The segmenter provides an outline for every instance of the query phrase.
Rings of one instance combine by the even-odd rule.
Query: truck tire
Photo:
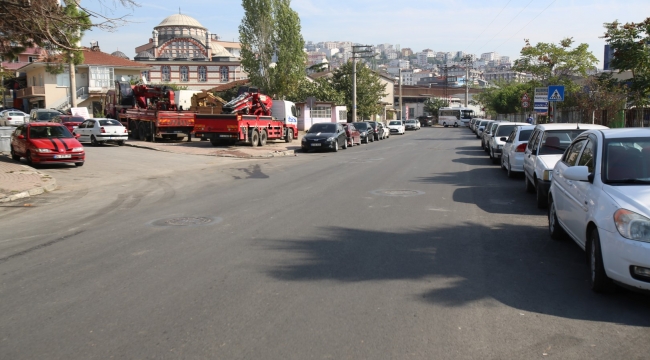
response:
[[[259,142],[259,134],[257,130],[253,130],[251,133],[249,138],[251,147],[255,147],[258,146]]]
[[[213,146],[218,146],[222,145],[222,140],[213,138],[209,140]]]
[[[260,134],[259,145],[261,146],[265,146],[267,143],[268,137],[267,132],[266,130],[262,130],[262,131]]]
[[[293,129],[289,128],[288,128],[286,132],[285,141],[287,143],[291,143],[293,140]]]
[[[144,122],[140,122],[138,126],[138,136],[140,140],[146,141],[147,139],[147,134],[146,123]]]
[[[139,131],[139,123],[136,121],[129,121],[129,129],[131,133],[131,137],[135,140],[140,140]]]

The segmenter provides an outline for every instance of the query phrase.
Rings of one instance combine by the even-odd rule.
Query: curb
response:
[[[296,153],[297,150],[275,151],[270,152],[265,155],[257,155],[239,156],[232,154],[215,154],[217,155],[209,154],[191,154],[176,152],[171,151],[155,147],[143,145],[135,144],[129,144],[128,142],[124,144],[126,146],[163,152],[182,154],[188,155],[211,156],[233,158],[247,159],[264,158],[268,158],[288,156],[297,156]]]
[[[47,179],[42,186],[33,188],[22,192],[2,197],[0,197],[0,203],[4,203],[18,200],[38,195],[55,190],[57,186],[56,179],[48,175],[42,173],[38,171],[34,170],[42,179]]]

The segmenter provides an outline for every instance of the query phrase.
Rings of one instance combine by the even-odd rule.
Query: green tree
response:
[[[290,95],[295,89],[301,78],[305,76],[304,66],[306,58],[304,51],[304,40],[301,34],[300,20],[298,14],[290,8],[290,0],[243,0],[242,4],[245,14],[239,27],[243,68],[247,72],[252,85],[259,87],[268,94],[276,98],[284,98]]]
[[[488,113],[494,114],[509,114],[521,112],[525,110],[521,107],[521,99],[524,93],[531,95],[535,86],[535,82],[525,83],[514,83],[501,83],[496,87],[486,89],[481,93],[475,95],[475,100],[485,108]]]
[[[629,92],[631,102],[639,109],[644,106],[648,106],[650,93],[650,17],[641,22],[621,24],[616,21],[605,24],[606,32],[603,37],[613,50],[614,54],[613,58],[610,63],[611,67],[621,72],[626,71],[631,71],[632,77]]]
[[[575,94],[577,106],[583,113],[583,118],[588,119],[600,124],[611,127],[622,127],[620,116],[623,109],[624,109],[627,97],[627,92],[623,85],[616,80],[611,73],[603,73],[591,77],[586,81],[584,91]]]
[[[373,115],[381,113],[384,110],[380,104],[381,99],[385,94],[386,85],[381,83],[378,75],[361,62],[357,62],[356,67],[357,93],[357,113],[360,119],[368,119]],[[332,82],[334,89],[344,95],[344,101],[348,111],[348,120],[352,119],[352,72],[353,68],[352,61],[348,61],[333,72]]]
[[[296,102],[304,101],[309,97],[313,97],[319,101],[333,102],[339,105],[345,104],[345,99],[344,94],[336,90],[331,79],[326,77],[321,77],[311,81],[306,78],[301,79],[296,88],[296,91],[291,94],[288,98],[288,100]]]
[[[79,65],[83,63],[84,57],[82,49],[77,45],[81,40],[85,31],[91,29],[92,25],[89,14],[79,8],[75,0],[64,0],[62,9],[64,17],[75,19],[74,24],[63,24],[57,29],[65,38],[75,45],[71,48],[63,48],[59,56],[56,52],[52,52],[52,56],[48,57],[46,67],[46,71],[52,74],[60,74],[68,64]]]
[[[449,101],[445,99],[437,98],[428,98],[424,103],[424,110],[437,118],[439,109],[443,107],[448,107],[449,105]]]

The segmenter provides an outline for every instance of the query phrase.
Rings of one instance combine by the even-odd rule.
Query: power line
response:
[[[509,0],[502,8],[501,10],[492,20],[486,27],[487,28],[489,28],[492,23],[496,20],[503,11],[509,4],[512,0]],[[468,47],[469,48],[480,38],[483,33],[480,33],[472,42]]]
[[[509,26],[525,9],[535,0],[531,0],[528,4],[519,11],[508,23],[487,42],[480,48],[479,48],[478,52],[487,44],[491,42],[494,38]]]
[[[522,30],[525,28],[536,19],[549,8],[552,4],[556,2],[558,0],[553,0],[552,2],[537,15],[526,24],[520,29],[516,32],[508,39],[501,44],[496,48],[494,49],[495,51],[505,44],[505,43],[509,41],[515,36]]]

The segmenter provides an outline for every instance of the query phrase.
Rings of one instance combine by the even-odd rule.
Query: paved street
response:
[[[320,359],[643,359],[650,353],[650,304],[648,296],[624,291],[604,296],[590,292],[584,252],[571,241],[555,242],[548,237],[546,214],[535,206],[534,196],[525,192],[522,178],[509,180],[479,147],[479,140],[466,128],[427,128],[334,153],[300,153],[295,157],[247,160],[167,153],[135,148],[110,146],[88,148],[85,167],[59,165],[38,167],[58,180],[59,190],[0,207],[0,359],[103,359],[107,358]]]

